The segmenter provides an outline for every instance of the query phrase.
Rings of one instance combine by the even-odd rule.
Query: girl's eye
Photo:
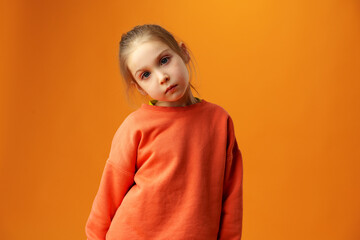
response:
[[[148,77],[150,73],[148,72],[144,72],[140,77],[142,80],[144,76],[146,77]],[[145,76],[145,75],[146,75],[147,76]]]
[[[167,63],[169,59],[169,57],[165,57],[163,58],[162,58],[160,62],[163,64]],[[164,62],[164,60],[165,60],[165,61]]]

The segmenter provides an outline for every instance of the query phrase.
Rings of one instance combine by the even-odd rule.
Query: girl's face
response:
[[[128,67],[136,82],[134,83],[139,91],[144,95],[148,95],[152,98],[158,100],[156,105],[163,106],[184,106],[188,105],[189,99],[192,96],[189,83],[189,74],[185,63],[181,57],[169,47],[160,41],[153,40],[148,42],[141,43],[128,57]],[[184,44],[182,42],[179,46],[183,50],[187,60],[189,60],[189,56]]]

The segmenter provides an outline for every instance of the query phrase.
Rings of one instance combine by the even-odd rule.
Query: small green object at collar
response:
[[[150,100],[149,102],[149,106],[150,105],[156,106],[155,105],[157,101],[158,100],[153,99],[155,100]],[[201,99],[196,97],[194,98],[198,100],[198,102],[201,102]]]

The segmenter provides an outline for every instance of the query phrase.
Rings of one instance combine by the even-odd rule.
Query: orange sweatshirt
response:
[[[167,107],[144,104],[126,118],[117,130],[113,138],[109,156],[106,162],[98,191],[95,197],[90,214],[86,224],[86,235],[89,240],[209,240],[240,240],[242,232],[243,202],[243,168],[242,157],[235,137],[233,121],[227,112],[221,107],[202,99],[201,102],[183,107]]]

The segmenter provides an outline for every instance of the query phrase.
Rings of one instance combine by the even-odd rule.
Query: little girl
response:
[[[191,60],[189,52],[184,43],[176,41],[173,35],[158,25],[141,25],[122,35],[120,46],[120,64],[122,76],[129,88],[134,87],[142,94],[153,99],[126,117],[114,135],[109,156],[106,162],[98,191],[94,200],[90,214],[86,224],[86,234],[88,239],[129,240],[241,240],[243,209],[243,170],[242,157],[235,137],[233,121],[227,112],[221,107],[215,104],[193,96],[187,66]]]

